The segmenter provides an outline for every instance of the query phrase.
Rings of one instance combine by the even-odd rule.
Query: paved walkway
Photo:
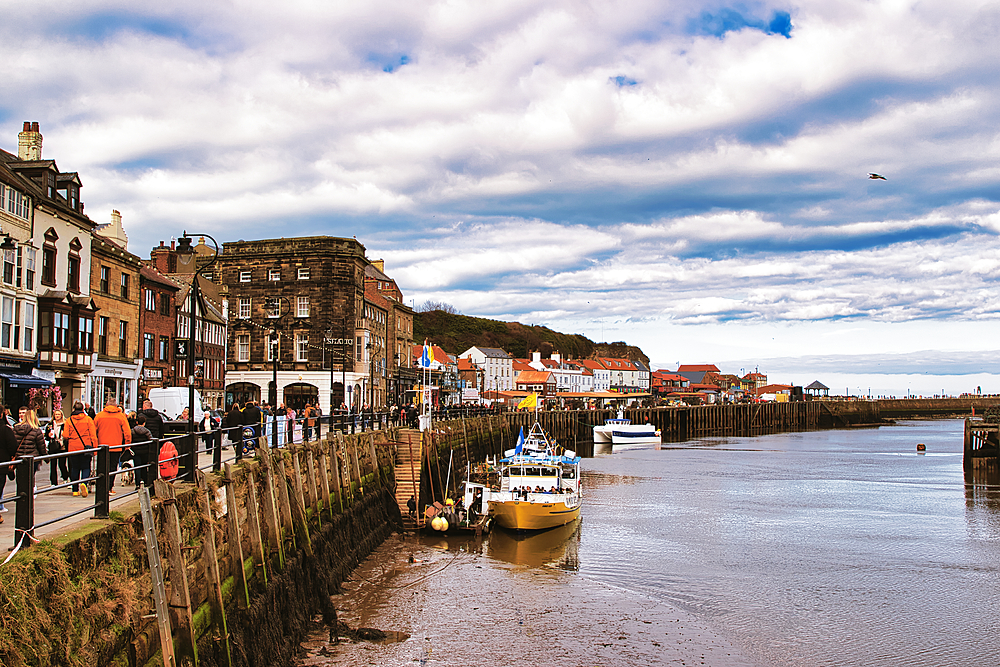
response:
[[[67,531],[77,523],[90,520],[94,513],[95,493],[90,493],[87,498],[73,496],[71,487],[45,492],[49,485],[49,467],[46,462],[38,472],[36,477],[39,493],[35,499],[35,525],[51,521],[74,511],[92,507],[87,511],[65,520],[35,529],[35,537],[40,538]],[[8,512],[0,514],[5,521],[0,526],[0,554],[6,553],[8,547],[14,544],[14,531],[16,503],[10,501],[7,505]],[[138,497],[134,495],[122,497],[136,487],[130,484],[125,487],[116,481],[115,490],[119,493],[111,497],[111,509],[120,511],[123,506],[131,504],[138,510]],[[201,450],[198,464],[200,468],[211,467],[212,455]],[[16,483],[8,479],[3,495],[11,495],[16,490]],[[223,461],[234,458],[234,451],[231,447],[223,452]],[[6,556],[0,555],[0,563]]]

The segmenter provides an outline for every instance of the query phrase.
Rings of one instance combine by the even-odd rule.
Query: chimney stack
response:
[[[38,121],[34,122],[24,121],[22,132],[18,134],[19,144],[19,159],[23,161],[36,161],[42,159],[42,142],[43,138],[40,132]]]

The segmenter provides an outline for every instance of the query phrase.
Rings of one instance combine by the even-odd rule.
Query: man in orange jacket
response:
[[[97,414],[94,420],[97,435],[98,445],[109,445],[109,470],[113,473],[117,471],[121,454],[124,448],[131,443],[131,428],[127,418],[122,410],[118,406],[116,398],[109,397],[103,410]],[[115,494],[113,474],[109,481],[109,494]]]

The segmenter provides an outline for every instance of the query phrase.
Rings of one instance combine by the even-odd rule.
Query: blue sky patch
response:
[[[412,59],[406,54],[392,54],[370,53],[366,58],[367,62],[376,65],[385,73],[391,73],[410,63]]]
[[[68,26],[68,32],[82,36],[94,41],[103,41],[120,32],[141,32],[189,43],[191,35],[187,27],[179,22],[153,17],[137,15],[101,13],[82,17],[80,20]]]
[[[614,77],[610,77],[610,81],[614,83],[617,87],[626,87],[633,86],[637,85],[637,81],[631,78],[624,75],[619,75]]]
[[[790,14],[783,11],[775,11],[769,21],[755,17],[745,10],[742,12],[736,9],[724,7],[715,12],[704,11],[696,18],[688,19],[687,32],[694,35],[711,35],[721,38],[728,32],[737,31],[747,28],[759,30],[768,34],[779,34],[787,38],[791,37],[792,24]]]

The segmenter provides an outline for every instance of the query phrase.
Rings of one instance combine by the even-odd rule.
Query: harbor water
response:
[[[634,449],[584,460],[584,518],[570,526],[526,537],[497,532],[484,538],[394,536],[363,564],[335,601],[343,624],[386,631],[371,641],[335,637],[320,627],[303,646],[302,665],[636,665],[657,664],[735,666],[752,665],[923,666],[1000,665],[1000,616],[993,601],[1000,582],[1000,489],[964,484],[961,420],[907,422],[881,428],[780,434],[749,438],[714,438],[655,448]]]

